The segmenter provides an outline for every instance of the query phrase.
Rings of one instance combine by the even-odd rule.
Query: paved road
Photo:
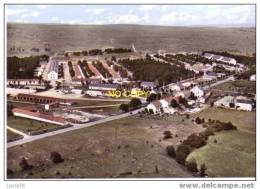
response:
[[[25,138],[31,137],[25,133],[22,132],[16,129],[12,128],[8,126],[6,126],[7,129],[13,132],[23,136],[24,138],[27,137]]]
[[[235,80],[233,75],[232,75],[227,78],[223,80],[218,81],[214,83],[203,87],[204,90],[210,89],[210,88],[224,83],[230,81],[234,81]]]
[[[113,107],[117,107],[121,105],[122,104],[113,104],[109,105],[94,105],[90,106],[92,105],[88,106],[80,106],[72,107],[74,106],[63,108],[55,108],[51,110],[59,110],[64,109],[68,110],[81,109],[87,108],[89,109],[94,108],[98,108]]]
[[[51,132],[38,135],[34,136],[29,136],[24,138],[20,140],[15,141],[8,143],[7,144],[7,148],[13,147],[19,145],[25,144],[26,143],[31,142],[45,138],[56,135],[75,130],[90,127],[99,124],[104,123],[115,120],[130,116],[136,114],[140,111],[144,109],[145,108],[140,108],[140,109],[129,112],[122,114],[105,118],[100,120],[91,122],[77,126],[67,128]]]

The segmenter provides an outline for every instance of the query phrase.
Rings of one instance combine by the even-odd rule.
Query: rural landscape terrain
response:
[[[71,50],[83,50],[87,47],[91,49],[96,48],[110,47],[127,48],[131,47],[132,42],[138,50],[155,52],[161,49],[167,50],[169,52],[176,52],[185,51],[189,52],[207,50],[228,51],[234,53],[247,54],[251,54],[255,52],[255,28],[242,28],[210,27],[180,27],[158,26],[126,25],[104,25],[98,26],[92,25],[74,25],[28,24],[19,24],[11,23],[7,25],[7,47],[8,55],[31,55],[32,53],[37,54],[37,51],[31,51],[32,48],[39,49],[40,54],[52,52],[59,52]],[[11,50],[12,47],[16,49]]]
[[[255,28],[240,27],[182,27],[131,25],[99,25],[23,24],[7,23],[7,46],[6,113],[7,117],[6,128],[6,174],[8,179],[62,179],[79,178],[83,179],[98,178],[200,178],[247,177],[254,178],[256,174],[256,48]]]

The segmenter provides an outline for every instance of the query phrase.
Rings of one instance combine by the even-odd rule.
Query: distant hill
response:
[[[255,28],[245,28],[203,27],[178,27],[156,26],[130,25],[64,25],[42,24],[19,24],[9,23],[7,26],[7,50],[8,56],[19,55],[45,54],[64,51],[67,50],[79,50],[95,48],[110,47],[123,47],[130,48],[133,42],[137,50],[149,50],[154,52],[158,50],[166,50],[171,52],[186,51],[211,50],[224,51],[228,51],[233,53],[250,54],[255,52]]]

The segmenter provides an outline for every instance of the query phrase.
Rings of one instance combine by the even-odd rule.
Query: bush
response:
[[[130,108],[135,109],[139,108],[142,104],[141,100],[138,98],[134,98],[130,100],[132,101],[129,102],[129,106]]]
[[[151,114],[155,114],[154,113],[153,109],[149,109],[149,113]]]
[[[176,161],[179,163],[184,165],[185,163],[186,158],[189,154],[190,153],[190,149],[188,145],[182,144],[178,146],[176,152]]]
[[[235,104],[233,103],[229,103],[230,108],[234,108],[235,106]]]
[[[202,135],[191,134],[184,142],[183,140],[183,144],[185,144],[191,147],[192,148],[199,148],[205,145],[206,145],[206,138]]]
[[[201,124],[202,122],[202,118],[201,120],[198,116],[195,120],[195,121],[197,124]]]
[[[127,104],[121,104],[120,107],[121,110],[125,112],[128,112],[129,110],[129,105]]]
[[[20,162],[19,164],[22,170],[23,171],[32,169],[32,166],[30,165],[29,164],[25,158],[23,157]]]
[[[51,151],[50,158],[51,159],[53,163],[60,163],[64,161],[64,160],[58,152],[54,151],[52,153]]]
[[[172,99],[171,102],[171,106],[174,108],[178,107],[178,104],[176,100],[174,99]]]
[[[226,130],[233,130],[237,129],[236,126],[235,126],[230,122],[226,123],[222,123],[223,129]]]
[[[7,175],[13,175],[13,171],[11,169],[7,168]]]
[[[172,138],[172,133],[169,131],[164,131],[163,135],[164,133],[164,139],[167,139]]]
[[[189,171],[194,172],[198,172],[197,165],[198,164],[194,161],[190,162],[188,162],[187,161],[186,166],[188,170]]]
[[[206,172],[207,168],[206,168],[205,164],[202,164],[200,168],[200,169],[199,173],[201,177],[203,177],[207,176]]]
[[[167,154],[171,157],[175,158],[176,156],[175,148],[172,146],[167,146],[166,148]]]

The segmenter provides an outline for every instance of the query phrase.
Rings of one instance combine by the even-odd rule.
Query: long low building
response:
[[[8,86],[9,85],[40,85],[39,80],[37,79],[7,79]],[[43,82],[42,83],[43,85]]]
[[[31,119],[35,120],[49,123],[58,125],[62,125],[62,126],[67,124],[66,119],[60,116],[54,116],[51,114],[44,113],[40,112],[32,107],[23,107],[21,108],[14,108],[12,111],[15,117],[16,116]]]
[[[59,98],[51,97],[36,95],[31,94],[19,93],[15,98],[16,100],[23,101],[31,102],[35,103],[46,104],[57,102],[70,105],[73,103],[73,100]]]
[[[96,83],[98,84],[89,84],[89,89],[92,90],[98,90],[105,91],[116,90],[118,87],[118,85],[116,84],[100,83]]]
[[[208,59],[213,60],[224,62],[229,64],[236,65],[237,63],[237,61],[233,58],[231,58],[223,56],[212,54],[210,53],[206,53],[205,52],[204,57]]]

